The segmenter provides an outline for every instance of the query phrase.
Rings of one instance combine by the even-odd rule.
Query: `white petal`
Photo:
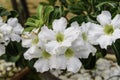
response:
[[[74,27],[69,27],[71,28],[67,28],[64,33],[65,37],[65,40],[73,41],[77,39],[80,33],[80,30],[79,29]]]
[[[71,23],[71,27],[79,28],[79,23],[78,25],[77,21]]]
[[[67,60],[67,70],[75,73],[78,72],[82,64],[81,63],[79,59],[77,58],[73,57]]]
[[[21,38],[19,35],[12,33],[11,35],[10,33],[11,40],[14,41],[20,42]]]
[[[3,33],[3,34],[7,35],[5,34],[10,34],[12,30],[12,27],[6,24],[5,24],[0,27],[0,31],[4,32]]]
[[[109,45],[113,45],[112,44],[113,41],[111,36],[104,35],[102,36],[101,37],[97,39],[97,41],[99,44],[101,48],[103,48],[107,49],[108,44]]]
[[[54,20],[53,25],[53,30],[56,32],[63,32],[67,26],[67,20],[63,17],[62,17],[59,19]]]
[[[58,63],[59,65],[58,60],[56,55],[52,55],[49,60],[50,68],[51,69],[58,69],[59,68]]]
[[[59,63],[58,61],[59,65],[59,68],[62,69],[66,69],[66,61],[65,56],[59,56],[58,59]]]
[[[94,56],[97,50],[93,45],[89,44],[88,45],[88,49],[91,51],[89,52],[93,54],[93,56]]]
[[[1,44],[0,45],[0,56],[4,54],[5,54],[5,46]]]
[[[51,40],[55,39],[55,33],[51,30],[49,29],[45,26],[44,25],[41,29],[40,33],[38,35],[39,39],[43,41],[43,42],[47,42]]]
[[[34,68],[38,71],[36,72],[41,72],[42,73],[49,70],[49,64],[47,59],[40,59],[36,61],[34,65]]]
[[[88,58],[89,54],[93,52],[92,51],[90,47],[92,46],[84,45],[82,45],[78,47],[78,51],[77,49],[75,50],[74,48],[74,50],[76,54],[75,53],[76,57],[81,58]],[[88,44],[89,44],[89,43],[88,42]]]
[[[46,46],[46,51],[50,53],[52,55],[53,54],[57,54],[56,51],[59,46],[59,43],[56,41],[50,41],[52,42],[48,42],[45,46]]]
[[[50,65],[50,69],[66,69],[66,60],[64,56],[62,55],[63,56],[56,55],[52,55],[49,60]]]
[[[30,60],[34,58],[40,58],[42,54],[41,55],[42,51],[36,46],[34,46],[30,47],[24,54],[24,57],[25,59]]]
[[[10,26],[15,27],[16,26],[18,22],[17,18],[9,18],[7,22]]]
[[[24,39],[23,37],[22,42],[22,46],[28,48],[29,46],[30,48],[32,44],[30,43],[32,43],[32,39]]]
[[[101,14],[97,16],[97,20],[100,24],[104,26],[104,25],[112,23],[111,22],[111,15],[109,11],[102,11],[102,13]]]
[[[20,24],[18,24],[13,28],[13,32],[17,34],[22,34],[22,33],[24,29]]]
[[[70,40],[64,40],[60,45],[60,47],[70,47],[72,43],[72,41]]]
[[[113,35],[112,34],[113,42],[114,42],[118,39],[120,39],[120,29],[115,29]]]
[[[113,26],[119,28],[120,28],[120,15],[116,15],[112,21],[111,24],[115,25]]]
[[[88,35],[88,41],[92,44],[96,45],[99,44],[95,41],[102,35],[103,35],[104,31],[103,33],[103,30],[102,26],[92,23],[90,27],[88,28],[88,32],[87,37]]]

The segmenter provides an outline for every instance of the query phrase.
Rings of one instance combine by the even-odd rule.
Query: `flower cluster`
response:
[[[17,18],[9,18],[6,24],[0,16],[0,56],[4,54],[5,52],[5,46],[7,46],[10,41],[15,41],[20,42],[21,39],[20,34],[22,34],[23,29],[24,30],[22,26],[21,25],[20,23],[19,25]]]
[[[63,17],[59,19],[54,20],[53,24],[52,25],[52,29],[50,29],[46,26],[44,25],[42,28],[34,29],[30,32],[24,32],[24,34],[22,36],[22,46],[28,48],[29,48],[24,54],[25,59],[30,60],[34,58],[38,58],[39,59],[35,62],[34,67],[36,68],[37,72],[44,72],[49,70],[50,69],[67,69],[68,71],[77,72],[80,68],[82,64],[79,58],[88,58],[88,57],[91,52],[94,56],[97,50],[93,45],[100,45],[101,48],[103,48],[107,49],[107,46],[112,45],[113,41],[114,43],[116,39],[120,38],[120,15],[116,15],[111,21],[111,14],[107,11],[102,11],[102,13],[101,14],[97,16],[97,21],[101,24],[97,24],[89,22],[85,23],[83,22],[81,26],[76,22],[73,22],[68,28],[67,25],[67,20]]]

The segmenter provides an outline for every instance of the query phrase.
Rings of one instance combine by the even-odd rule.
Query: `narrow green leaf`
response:
[[[50,14],[54,9],[54,7],[52,6],[46,6],[44,10],[44,19],[43,17],[44,22],[45,22],[49,21]]]
[[[28,26],[36,27],[36,24],[31,22],[26,22],[25,25]]]
[[[37,15],[40,20],[43,16],[43,5],[39,5],[37,9]]]
[[[27,30],[29,32],[33,30],[35,28],[33,27],[28,27],[24,29],[25,33]]]
[[[112,44],[112,47],[116,56],[118,65],[120,65],[120,40],[116,40],[116,42]]]

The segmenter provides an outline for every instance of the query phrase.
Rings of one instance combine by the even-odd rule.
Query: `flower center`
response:
[[[33,44],[37,44],[39,41],[38,37],[35,37],[32,41]]]
[[[69,48],[68,48],[65,53],[65,56],[69,58],[73,56],[74,54],[74,52]]]
[[[62,42],[64,39],[64,35],[63,34],[59,32],[58,34],[57,32],[56,39],[58,42]]]
[[[105,25],[104,30],[105,34],[107,35],[111,35],[114,31],[114,29],[112,25],[107,25],[109,24]]]
[[[83,32],[82,35],[83,40],[86,41],[87,40],[87,36],[85,32]]]
[[[51,56],[48,52],[44,50],[42,53],[42,57],[47,59]]]

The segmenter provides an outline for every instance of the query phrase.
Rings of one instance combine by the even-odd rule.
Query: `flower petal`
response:
[[[91,23],[89,27],[88,28],[88,33],[87,31],[88,35],[87,33],[88,39],[88,41],[92,44],[96,45],[99,44],[95,41],[102,35],[103,35],[104,31],[103,33],[103,29],[102,26],[101,26],[97,24]]]
[[[18,34],[22,34],[22,33],[24,29],[19,23],[13,28],[13,33]]]
[[[77,21],[71,23],[71,27],[79,28],[79,23],[78,25]]]
[[[12,27],[6,24],[5,24],[0,27],[0,31],[4,32],[3,33],[3,34],[8,35],[11,33],[12,29]]]
[[[54,35],[55,37],[55,33],[51,30],[46,27],[48,26],[43,26],[41,29],[40,33],[38,35],[39,39],[44,42],[46,43],[51,40],[54,40],[55,39]]]
[[[39,58],[43,55],[41,54],[42,52],[37,46],[33,46],[31,47],[24,53],[24,57],[25,59],[30,60],[34,58]]]
[[[20,42],[21,38],[19,35],[12,33],[11,35],[10,33],[11,40],[14,41]]]
[[[74,51],[76,54],[75,53],[76,57],[81,58],[88,58],[88,57],[91,52],[94,56],[97,50],[96,51],[96,47],[95,49],[91,44],[87,43],[84,45],[79,46],[76,50],[75,48]]]
[[[48,42],[45,46],[46,46],[46,51],[50,53],[51,55],[56,54],[57,54],[56,51],[59,46],[59,43],[56,41],[50,41],[52,42]]]
[[[117,39],[120,39],[120,29],[115,29],[115,30],[112,36],[113,40],[114,43]]]
[[[5,54],[5,46],[1,44],[0,45],[0,56],[4,54]]]
[[[56,55],[52,55],[49,60],[50,68],[51,69],[58,69],[59,68],[58,63],[59,65],[58,60]]]
[[[42,73],[49,70],[49,63],[47,62],[50,62],[46,59],[39,59],[35,62],[34,67],[37,71],[37,72],[41,72]]]
[[[111,36],[103,35],[101,37],[97,39],[97,41],[99,44],[101,48],[103,48],[107,49],[108,44],[109,45],[112,45],[113,40],[112,40]]]
[[[69,58],[67,61],[67,70],[75,73],[78,72],[82,64],[81,63],[79,59],[75,57],[71,57],[73,58]]]
[[[112,25],[113,23],[114,27],[120,28],[120,15],[119,14],[115,16],[111,23]]]
[[[7,22],[9,25],[15,27],[16,26],[18,22],[17,18],[9,18]]]
[[[30,43],[32,43],[32,39],[26,39],[22,38],[22,46],[28,48],[29,46],[30,48],[32,44]]]
[[[53,30],[56,32],[63,32],[67,26],[67,21],[63,16],[62,18],[54,20],[53,25]]]
[[[111,22],[111,15],[109,11],[102,11],[102,13],[101,14],[97,16],[97,21],[101,23],[100,24],[104,26],[104,25],[112,23]]]
[[[65,40],[67,40],[72,42],[73,41],[77,39],[80,33],[80,30],[78,28],[74,27],[70,27],[66,29],[64,33],[65,37],[64,41]]]

